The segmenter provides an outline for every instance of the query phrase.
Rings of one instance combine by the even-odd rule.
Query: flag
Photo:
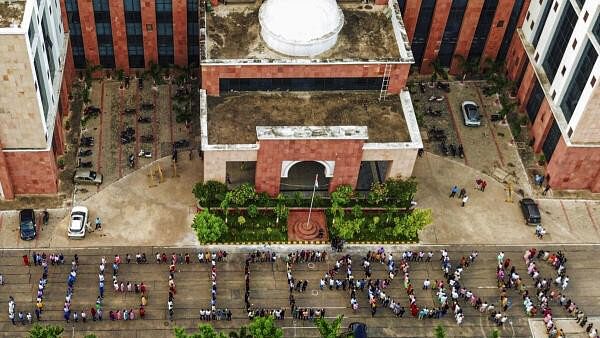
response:
[[[318,182],[318,174],[316,174],[315,180],[314,187],[317,188],[319,187]]]

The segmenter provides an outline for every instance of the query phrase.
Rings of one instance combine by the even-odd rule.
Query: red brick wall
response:
[[[317,65],[254,65],[250,64],[241,66],[231,65],[222,66],[204,65],[201,67],[202,75],[202,88],[206,90],[208,95],[219,95],[219,78],[293,78],[295,77],[306,78],[371,77],[380,77],[384,74],[385,64],[379,64]],[[393,66],[388,89],[388,93],[398,94],[405,86],[410,66],[408,64],[395,64]]]
[[[551,127],[554,120],[549,104],[547,100],[543,100],[543,101],[539,109],[535,120],[532,125],[530,130],[531,136],[535,141],[533,147],[534,152],[539,153],[546,137]]]
[[[521,85],[518,90],[517,94],[517,98],[519,102],[521,110],[524,110],[527,101],[535,83],[537,81],[537,77],[535,75],[533,67],[528,63]]]
[[[469,0],[465,11],[455,50],[450,69],[450,74],[457,75],[461,73],[460,64],[460,59],[456,56],[460,55],[466,59],[468,55],[474,35],[479,19],[483,5],[484,0]]]
[[[451,1],[437,1],[435,6],[426,47],[424,54],[420,71],[423,74],[427,74],[432,72],[432,62],[437,58],[442,38],[446,25],[451,5]]]
[[[488,37],[481,58],[481,63],[484,64],[485,60],[488,59],[495,60],[507,28],[510,17],[515,1],[516,0],[502,0],[504,1],[499,1]],[[502,22],[502,26],[498,27],[500,22]]]
[[[64,131],[62,125],[62,119],[61,114],[57,114],[56,116],[53,137],[53,143],[52,148],[54,152],[55,155],[62,155],[64,152]]]
[[[594,192],[600,192],[600,148],[571,147],[567,147],[563,138],[561,137],[550,161],[548,164],[546,172],[550,177],[549,184],[553,189],[574,190],[588,189]]]
[[[47,151],[11,152],[4,152],[7,167],[13,184],[14,194],[55,194],[58,190],[58,172],[53,151]]]
[[[421,5],[421,0],[407,0],[403,18],[403,19],[408,37],[409,41],[412,42],[418,18]]]
[[[110,4],[111,28],[112,29],[113,45],[115,56],[115,64],[117,69],[121,69],[125,71],[125,73],[129,73],[129,67],[128,52],[124,11],[124,2],[119,0],[120,1],[111,1]]]
[[[173,14],[173,25],[174,47],[174,63],[181,66],[187,66],[188,62],[187,39],[187,1],[173,1],[173,6],[172,10]]]
[[[258,151],[255,183],[257,191],[267,193],[272,196],[278,195],[280,188],[281,165],[283,160],[296,161],[311,161],[315,160],[330,161],[335,161],[334,174],[330,182],[330,191],[334,190],[338,185],[347,184],[356,187],[362,154],[363,140],[262,140]]]
[[[79,15],[81,22],[82,35],[84,47],[85,59],[93,65],[97,65],[100,63],[97,39],[95,27],[95,21],[92,1],[88,0],[78,0]]]
[[[14,192],[12,180],[10,176],[6,159],[5,154],[2,148],[2,146],[0,143],[0,184],[2,187],[4,198],[9,200],[14,198]]]
[[[516,32],[512,39],[507,55],[505,62],[506,69],[508,78],[513,81],[517,81],[524,63],[528,63],[528,59],[524,48]]]
[[[156,29],[156,16],[155,1],[147,0],[141,0],[141,7],[142,27],[144,50],[144,55],[146,67],[148,67],[152,63],[157,63],[158,61],[157,38]],[[149,25],[151,25],[151,30],[148,30]]]

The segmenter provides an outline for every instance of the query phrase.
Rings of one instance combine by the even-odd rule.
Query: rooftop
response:
[[[402,44],[402,49],[406,46],[403,41],[397,42],[392,19],[397,20],[396,16],[390,15],[388,6],[363,5],[359,3],[340,4],[344,16],[345,22],[341,30],[336,44],[330,49],[315,58],[322,60],[345,59],[359,60],[396,61],[412,61],[412,56],[401,58],[398,42]],[[258,4],[229,4],[225,6],[214,7],[214,15],[207,14],[208,57],[209,61],[217,59],[256,59],[289,60],[291,57],[276,52],[268,47],[261,37],[258,15],[259,9]]]
[[[368,133],[368,143],[410,142],[410,137],[401,104],[400,97],[396,95],[389,95],[385,101],[379,102],[379,91],[352,91],[344,92],[332,91],[322,92],[252,92],[224,93],[219,96],[207,96],[208,144],[255,144],[257,140],[257,127],[319,126],[319,132],[328,129],[322,127],[350,126],[364,136]],[[366,126],[369,131],[363,131],[356,126]],[[329,128],[331,133],[335,134],[335,128]],[[264,131],[264,127],[258,129]]]
[[[21,23],[24,13],[26,2],[26,0],[0,0],[0,28],[13,27],[18,27]]]

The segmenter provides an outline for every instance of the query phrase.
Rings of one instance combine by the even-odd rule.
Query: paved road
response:
[[[174,325],[192,328],[199,324],[198,314],[200,309],[208,306],[210,297],[209,265],[201,264],[194,260],[192,264],[179,266],[175,277],[178,291],[175,302],[175,321],[167,321],[166,304],[168,289],[168,266],[164,264],[121,264],[120,280],[144,283],[149,286],[149,302],[146,319],[127,322],[112,322],[108,321],[66,324],[66,332],[80,338],[87,332],[94,332],[100,337],[170,337]],[[356,320],[367,322],[370,337],[431,337],[433,328],[438,321],[394,317],[389,310],[379,309],[375,318],[370,317],[366,295],[359,295],[360,310],[355,315],[349,307],[349,293],[342,291],[318,290],[319,279],[340,254],[334,254],[327,262],[294,266],[293,276],[297,279],[309,279],[309,287],[306,293],[295,295],[297,306],[325,307],[327,317],[345,314],[344,325]],[[600,315],[600,291],[595,286],[595,277],[600,270],[600,261],[591,259],[600,252],[600,246],[549,248],[562,249],[569,259],[567,267],[571,280],[567,294],[592,317]],[[21,257],[25,251],[1,251],[0,270],[5,276],[6,284],[0,287],[0,298],[4,303],[11,294],[17,302],[17,310],[33,311],[37,281],[41,275],[41,268],[23,266]],[[228,262],[218,263],[218,306],[232,308],[234,320],[213,322],[214,326],[226,331],[248,324],[243,301],[243,253],[230,254]],[[498,250],[504,250],[516,265],[528,286],[532,286],[531,279],[526,275],[522,255],[524,247],[498,247],[489,246],[477,248],[481,253],[476,263],[466,271],[462,282],[483,298],[495,303],[499,297],[495,285],[495,257]],[[274,307],[289,307],[285,268],[285,263],[279,259],[275,264],[263,263],[251,265],[251,302],[257,306]],[[97,298],[97,270],[101,255],[111,259],[117,252],[123,256],[128,252],[121,247],[115,251],[105,248],[77,250],[80,260],[79,276],[75,286],[72,309],[80,311],[85,307],[88,311]],[[61,317],[69,264],[74,251],[64,250],[68,265],[50,266],[48,285],[45,292],[46,310],[43,315],[44,322],[65,325]],[[439,321],[448,328],[448,335],[454,337],[481,337],[487,335],[492,327],[486,317],[465,305],[466,318],[461,328],[449,317]],[[416,297],[419,305],[433,305],[435,295],[430,291],[423,291],[419,287],[425,277],[433,280],[443,278],[436,259],[431,263],[412,263],[411,277],[416,286]],[[520,305],[520,296],[513,292],[510,297],[514,305],[508,312],[513,324],[503,330],[504,337],[532,337],[528,322]],[[107,267],[107,287],[104,304],[106,318],[110,309],[138,308],[139,298],[134,294],[115,294],[110,284],[110,268]],[[287,319],[278,322],[288,337],[310,337],[319,335],[312,322]],[[0,337],[22,337],[29,326],[13,326],[8,319],[8,310],[5,302],[0,308]],[[406,305],[408,301],[400,280],[396,278],[387,291],[388,295]],[[369,248],[352,248],[354,274],[361,278],[360,258]],[[456,260],[477,247],[458,246],[449,248],[451,259]],[[374,264],[374,278],[384,278],[385,265]],[[132,254],[145,251],[151,259],[154,248],[130,248]],[[550,277],[555,274],[547,264],[539,264],[543,273]],[[566,317],[565,310],[555,307],[555,317]],[[185,253],[183,249],[174,251]],[[402,256],[397,251],[395,257]]]

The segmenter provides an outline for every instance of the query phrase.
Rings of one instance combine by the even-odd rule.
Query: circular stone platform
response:
[[[323,211],[314,211],[311,213],[310,222],[307,223],[309,211],[290,211],[288,218],[288,241],[308,241],[312,240],[319,241],[328,241],[328,235],[325,214]],[[323,229],[323,237],[319,239],[319,230]]]
[[[344,23],[344,16],[342,11],[335,0],[266,0],[259,10],[259,20],[261,27],[261,36],[268,46],[278,52],[293,56],[314,56],[322,53],[334,46],[337,41],[338,35]]]

